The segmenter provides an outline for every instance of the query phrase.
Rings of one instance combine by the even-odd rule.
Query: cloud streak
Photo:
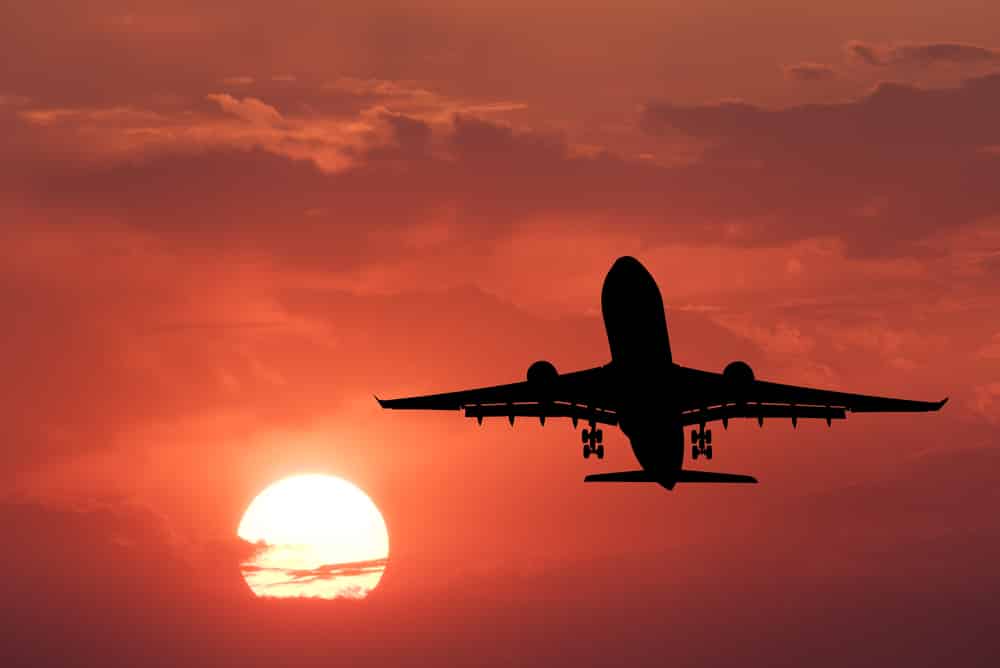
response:
[[[1000,63],[1000,50],[971,44],[952,42],[906,43],[894,44],[875,44],[853,39],[845,45],[845,50],[849,58],[862,64],[879,67],[902,66],[931,67],[937,65],[975,65]]]
[[[814,82],[829,81],[837,78],[838,74],[837,70],[833,67],[827,64],[811,62],[803,62],[785,66],[783,70],[785,77],[790,80],[806,82]]]

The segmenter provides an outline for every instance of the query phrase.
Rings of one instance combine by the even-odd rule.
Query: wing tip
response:
[[[946,397],[938,402],[937,402],[935,410],[939,410],[948,402],[950,397]]]
[[[383,400],[380,399],[377,395],[373,394],[373,396],[381,408],[386,408],[386,406],[387,402]]]

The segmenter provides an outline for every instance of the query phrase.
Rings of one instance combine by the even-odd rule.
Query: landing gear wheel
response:
[[[707,459],[711,460],[713,455],[712,445],[710,445],[706,447],[705,454],[707,458]]]
[[[699,435],[697,430],[692,430],[691,433],[691,441],[692,445],[693,445],[697,444],[699,439]]]
[[[698,459],[699,451],[697,446],[696,445],[692,445],[691,450],[691,456],[693,460],[697,460]]]
[[[712,442],[712,434],[711,430],[706,430],[705,435],[705,442],[710,445]]]
[[[595,439],[597,443],[602,443],[603,439],[603,430],[599,429],[597,429],[594,433]]]
[[[581,439],[583,443],[587,443],[590,439],[590,432],[588,429],[584,428],[581,433]]]
[[[583,456],[585,459],[589,458],[591,452],[588,444],[583,445]]]
[[[598,445],[596,449],[596,452],[598,459],[603,459],[605,454],[603,445]]]

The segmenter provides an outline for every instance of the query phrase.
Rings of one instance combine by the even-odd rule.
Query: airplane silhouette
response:
[[[712,432],[704,426],[718,420],[727,428],[729,420],[740,418],[756,419],[761,427],[768,418],[789,418],[794,428],[800,419],[843,419],[848,412],[921,412],[938,410],[948,401],[926,402],[830,391],[757,380],[747,362],[733,360],[720,374],[686,367],[673,363],[661,294],[655,280],[639,261],[626,255],[616,260],[605,278],[600,299],[612,360],[603,366],[560,374],[552,363],[542,360],[529,365],[526,381],[447,393],[377,401],[385,409],[463,410],[466,417],[475,417],[480,424],[485,417],[507,417],[512,426],[516,417],[536,417],[544,426],[546,418],[569,417],[575,428],[581,419],[589,424],[582,430],[583,456],[604,457],[603,432],[597,425],[617,425],[629,440],[641,470],[588,475],[585,482],[656,482],[670,491],[677,483],[757,483],[753,476],[682,469],[685,451],[684,427],[698,425],[691,433],[691,457],[712,459]]]

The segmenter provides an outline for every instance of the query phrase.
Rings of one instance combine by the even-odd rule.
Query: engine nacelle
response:
[[[541,386],[547,385],[554,381],[558,376],[558,372],[556,368],[551,362],[544,360],[539,360],[530,365],[527,371],[526,378],[529,383]]]
[[[737,360],[728,364],[723,371],[723,375],[733,386],[741,388],[749,386],[754,380],[754,373],[750,365],[745,362]]]

